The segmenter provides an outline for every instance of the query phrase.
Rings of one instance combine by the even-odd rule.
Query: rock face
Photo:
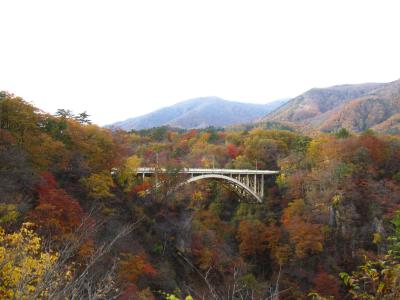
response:
[[[371,128],[383,132],[394,132],[399,129],[400,97],[400,80],[389,83],[370,83],[355,85],[343,85],[326,88],[312,89],[288,102],[284,105],[271,113],[262,118],[262,121],[274,121],[295,126],[301,126],[307,130],[317,130],[327,132],[335,131],[340,128],[345,128],[352,131],[359,132]]]
[[[285,103],[287,100],[279,100],[266,104],[254,104],[237,102],[224,100],[216,97],[203,97],[184,101],[168,107],[163,108],[142,116],[115,123],[110,126],[114,127],[129,130],[133,129],[137,130],[167,125],[172,127],[183,128],[203,128],[211,126],[221,127],[229,125],[251,122],[263,116]]]

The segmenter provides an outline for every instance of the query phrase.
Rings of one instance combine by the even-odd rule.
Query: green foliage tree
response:
[[[80,113],[74,117],[79,123],[84,124],[91,124],[91,122],[89,118],[90,116],[85,110],[84,112]]]
[[[353,299],[366,299],[370,300],[386,299],[391,300],[400,299],[400,216],[400,211],[398,211],[395,216],[392,222],[394,229],[393,235],[388,239],[389,245],[389,249],[386,254],[376,259],[369,259],[355,271],[350,274],[343,272],[339,274],[345,284],[349,288],[349,293]]]
[[[351,136],[350,132],[345,128],[340,128],[335,134],[335,135],[337,138],[341,138],[342,139],[347,138]]]
[[[74,115],[72,111],[68,109],[58,109],[55,114],[55,116],[65,119],[70,119],[74,118]]]

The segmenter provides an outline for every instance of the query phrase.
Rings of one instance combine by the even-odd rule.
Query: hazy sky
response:
[[[315,0],[271,1],[168,0],[114,1],[0,0],[0,90],[6,90],[23,97],[49,113],[59,108],[67,108],[77,112],[87,110],[93,121],[101,125],[139,115],[189,98],[214,95],[230,100],[263,103],[282,97],[295,96],[310,88],[346,83],[377,82],[393,81],[400,78],[400,1]]]

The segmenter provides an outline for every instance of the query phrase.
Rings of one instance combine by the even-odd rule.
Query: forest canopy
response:
[[[188,296],[199,299],[303,299],[310,297],[333,299],[398,299],[400,295],[399,226],[400,196],[400,136],[367,131],[357,134],[341,129],[334,133],[321,133],[310,137],[292,131],[257,128],[242,130],[211,128],[200,130],[180,130],[164,127],[128,132],[103,128],[91,123],[87,111],[76,115],[67,109],[60,109],[52,116],[20,98],[7,92],[0,92],[0,298],[5,299],[50,299],[50,293],[59,297],[63,293],[72,299],[73,291],[79,291],[79,299],[184,299]],[[162,186],[158,192],[146,193],[155,184],[154,179],[137,176],[135,171],[139,166],[160,167],[176,170],[186,167],[259,169],[280,170],[280,175],[268,177],[264,186],[265,197],[262,204],[244,202],[231,190],[214,181],[201,181],[186,186],[173,193],[165,193]],[[168,190],[180,180],[176,175],[160,179]],[[51,274],[54,286],[44,284]],[[125,230],[134,223],[134,230]]]

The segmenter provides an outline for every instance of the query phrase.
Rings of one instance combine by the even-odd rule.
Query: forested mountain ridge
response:
[[[333,132],[341,128],[345,128],[351,131],[358,132],[364,131],[375,126],[380,130],[387,131],[392,129],[387,127],[392,123],[388,122],[386,125],[378,126],[399,112],[400,112],[400,80],[389,83],[373,83],[354,85],[343,85],[326,88],[312,89],[301,95],[291,100],[278,109],[262,118],[263,121],[274,121],[289,125],[303,127],[303,131],[312,130],[316,130],[328,132]]]
[[[165,127],[130,132],[101,128],[93,124],[82,114],[76,116],[67,110],[61,110],[55,115],[48,114],[12,94],[0,92],[0,299],[138,299],[142,300],[175,299],[166,294],[174,294],[181,299],[188,295],[195,299],[308,299],[348,299],[400,299],[400,136],[396,134],[379,134],[371,131],[355,135],[342,128],[334,134],[322,133],[311,138],[295,132],[256,128],[249,130],[175,130]],[[266,179],[264,203],[257,204],[240,201],[235,193],[216,182],[206,181],[188,185],[174,193],[167,192],[179,183],[178,169],[185,167],[214,167],[220,168],[279,169],[280,175]],[[138,166],[167,167],[172,174],[158,176],[159,188],[147,193],[156,183],[154,178],[143,180],[134,173]]]
[[[341,105],[330,113],[323,116],[325,120],[319,123],[319,128],[324,131],[334,131],[342,127],[352,131],[361,132],[385,122],[386,121],[393,116],[400,113],[400,80],[398,80],[387,84],[364,95]],[[382,127],[381,130],[389,130],[392,128]]]
[[[314,88],[294,98],[281,107],[270,114],[269,119],[280,121],[299,122],[304,122],[318,115],[326,112],[334,108],[351,99],[355,99],[373,90],[381,87],[385,84],[373,83],[368,84],[352,85],[340,85],[327,88]]]
[[[168,125],[172,127],[189,129],[192,128],[205,128],[210,126],[221,127],[230,125],[250,122],[262,116],[283,104],[286,100],[279,100],[266,104],[258,104],[244,103],[224,100],[216,97],[205,97],[187,100],[168,107],[165,107],[145,115],[112,124],[111,127],[120,128],[128,131],[133,129],[137,130]]]
[[[377,131],[378,132],[384,132],[392,134],[400,134],[400,113],[398,113],[393,115],[385,121],[383,122],[373,126],[372,129]]]

